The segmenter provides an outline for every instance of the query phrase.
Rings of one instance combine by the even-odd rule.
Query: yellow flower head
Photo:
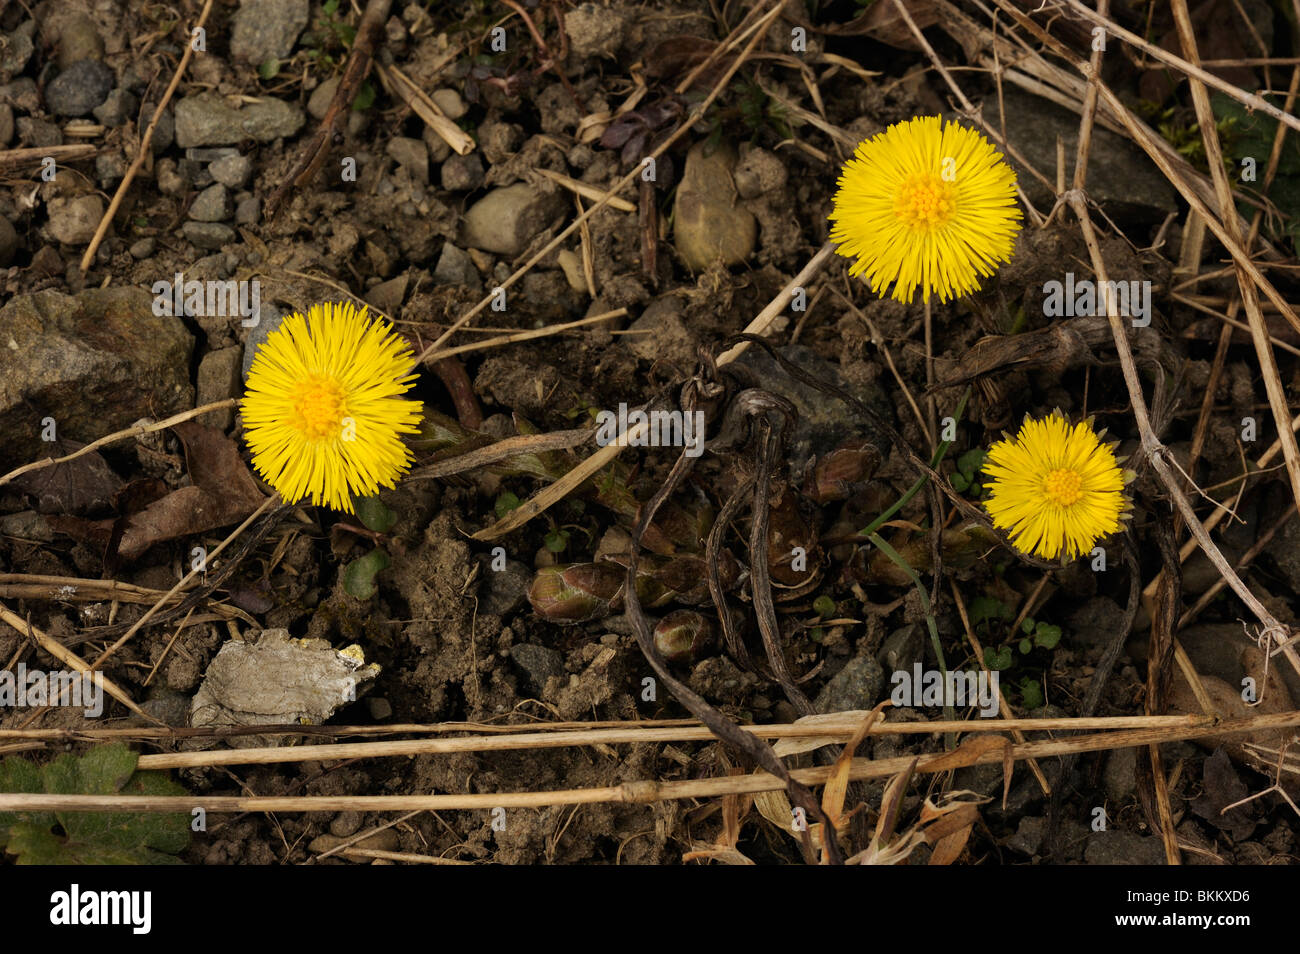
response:
[[[833,202],[831,240],[838,243],[838,254],[857,259],[849,269],[853,276],[864,275],[878,294],[893,282],[892,297],[907,304],[919,285],[927,303],[936,291],[941,302],[979,289],[981,278],[992,275],[1000,263],[1010,260],[1022,215],[1015,202],[1015,175],[998,151],[978,133],[952,122],[942,126],[939,116],[929,116],[898,123],[858,145],[854,156],[845,164]]]
[[[382,486],[392,488],[414,458],[399,434],[417,432],[423,404],[400,397],[417,377],[412,372],[412,355],[399,337],[348,302],[312,305],[306,317],[297,312],[285,318],[255,353],[241,407],[245,436],[256,471],[291,504],[310,494],[312,503],[351,513],[353,496],[371,496]]]
[[[1118,530],[1130,507],[1123,488],[1131,475],[1122,470],[1112,448],[1086,421],[1072,425],[1058,412],[1038,420],[1026,418],[1017,436],[993,444],[981,469],[990,477],[985,505],[995,527],[1008,531],[1013,544],[1022,551],[1050,559],[1062,556],[1069,560],[1092,550],[1099,539]]]

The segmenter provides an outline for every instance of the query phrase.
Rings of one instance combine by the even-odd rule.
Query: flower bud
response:
[[[686,663],[696,661],[713,640],[714,628],[708,618],[693,610],[680,609],[669,613],[657,624],[653,632],[655,646],[664,658],[671,663]]]

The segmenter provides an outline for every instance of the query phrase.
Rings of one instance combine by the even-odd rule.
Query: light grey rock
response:
[[[242,359],[242,349],[237,345],[206,353],[200,362],[196,378],[197,386],[196,407],[237,396],[240,388],[240,374]],[[228,430],[233,423],[235,409],[227,408],[220,411],[211,412],[200,419],[202,423],[217,427],[223,431]]]
[[[590,2],[585,2],[573,9],[566,11],[564,19],[565,32],[569,39],[571,53],[575,58],[584,59],[595,57],[613,58],[622,44],[627,30],[626,16],[616,7],[600,6]]]
[[[177,104],[175,114],[175,136],[177,145],[183,148],[213,145],[232,145],[249,138],[265,143],[296,134],[304,124],[304,116],[298,107],[278,99],[266,98],[238,109],[232,107],[218,93],[207,91],[184,98]]]
[[[94,116],[98,122],[109,127],[118,127],[135,118],[139,105],[138,99],[130,92],[121,88],[116,88],[109,92],[103,102],[92,110]]]
[[[318,120],[323,119],[326,114],[340,83],[340,78],[332,77],[321,82],[313,91],[308,101],[307,108],[309,115]]]
[[[447,118],[455,121],[460,119],[468,112],[467,107],[459,92],[453,89],[442,88],[433,91],[429,96]]]
[[[260,219],[261,206],[259,197],[250,197],[240,201],[237,205],[235,211],[235,220],[237,225],[252,225],[257,223]]]
[[[674,237],[677,250],[688,267],[701,272],[719,260],[726,266],[742,263],[753,253],[757,239],[757,223],[753,214],[738,203],[739,197],[732,177],[737,155],[729,145],[722,144],[710,151],[705,143],[698,143],[688,152],[681,182],[676,192],[674,207]]]
[[[28,29],[20,28],[8,34],[0,45],[0,73],[8,77],[21,73],[26,66],[34,50],[31,27],[34,22],[28,21],[22,25]]]
[[[463,241],[467,246],[511,257],[519,255],[533,237],[543,230],[564,208],[563,199],[554,191],[546,191],[525,183],[518,183],[493,190],[473,205],[465,214],[463,222]]]
[[[56,124],[28,116],[22,116],[15,121],[19,139],[21,145],[32,147],[45,147],[63,145],[63,134]]]
[[[404,137],[393,137],[387,144],[386,151],[419,183],[428,184],[428,152],[421,140]]]
[[[132,244],[128,250],[130,255],[137,260],[143,260],[152,256],[156,248],[156,240],[150,236],[139,240]]]
[[[198,194],[189,209],[189,218],[199,222],[220,222],[230,218],[233,208],[229,191],[226,186],[218,183],[208,187]]]
[[[236,234],[232,228],[221,223],[192,221],[187,221],[182,227],[182,232],[186,239],[198,248],[208,250],[218,250],[235,241]]]
[[[48,205],[49,215],[48,232],[54,240],[71,245],[87,244],[91,239],[104,213],[104,204],[98,195],[90,194],[76,197],[58,197],[50,200]]]
[[[476,190],[484,184],[485,171],[481,157],[476,152],[465,156],[454,154],[444,161],[441,167],[441,183],[444,190],[466,192]]]
[[[825,713],[855,710],[869,710],[876,704],[885,682],[885,675],[881,666],[873,657],[862,655],[855,657],[827,683],[817,697],[814,706],[818,713]]]
[[[231,189],[241,189],[247,183],[252,171],[252,161],[247,157],[237,154],[216,159],[208,167],[210,173],[217,182]]]
[[[268,59],[282,59],[288,57],[296,41],[308,22],[310,11],[309,0],[243,0],[233,18],[230,45],[231,57],[257,67]]]
[[[434,271],[434,280],[446,284],[463,284],[482,290],[482,281],[468,253],[448,241],[443,247]]]

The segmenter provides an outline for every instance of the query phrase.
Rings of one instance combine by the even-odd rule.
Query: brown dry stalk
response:
[[[413,810],[519,808],[601,803],[643,804],[660,801],[785,790],[784,780],[760,771],[750,775],[679,781],[640,780],[607,787],[534,792],[385,796],[125,796],[0,793],[0,812],[23,811],[131,812],[188,812],[196,806],[215,813],[255,811],[409,811]],[[936,773],[960,767],[1132,747],[1196,738],[1221,737],[1246,732],[1300,727],[1300,711],[1222,721],[1217,724],[1162,728],[1143,728],[1076,737],[997,746],[981,745],[968,750],[879,759],[853,759],[849,772],[850,780],[885,778],[914,767],[917,773]],[[837,769],[833,766],[791,770],[790,775],[804,785],[824,784]]]
[[[136,156],[126,171],[81,260],[79,267],[83,273],[87,272],[93,263],[95,255],[134,178],[150,153],[150,147],[156,127],[179,83],[195,51],[192,41],[185,43],[182,57],[138,145]],[[198,19],[193,29],[202,29],[213,6],[213,0],[205,0]]]
[[[572,321],[549,326],[542,328],[502,335],[480,341],[435,352],[429,355],[427,360],[433,362],[462,353],[490,348],[522,341],[551,336],[572,329],[615,318],[627,316],[627,308],[619,308],[614,310]]]
[[[95,674],[98,666],[87,663],[52,637],[0,604],[0,620],[9,625],[21,635],[30,635],[42,649],[64,664],[81,673]],[[126,692],[100,672],[97,677],[102,680],[103,689],[133,712],[151,722],[158,721],[140,709]]]
[[[90,144],[71,144],[54,146],[20,148],[8,150],[0,150],[0,170],[5,172],[34,164],[40,164],[47,158],[53,158],[56,162],[66,162],[93,157],[99,152],[98,148]]]

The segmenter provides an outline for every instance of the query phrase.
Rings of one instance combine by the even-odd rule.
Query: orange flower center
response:
[[[297,386],[293,395],[293,418],[290,424],[308,439],[317,441],[337,438],[340,434],[346,411],[344,390],[332,377],[312,375]]]
[[[895,202],[895,215],[909,228],[922,231],[931,230],[945,225],[952,217],[956,209],[955,184],[932,173],[913,173],[904,183]]]
[[[1043,488],[1046,495],[1057,504],[1068,507],[1078,501],[1083,495],[1081,477],[1075,471],[1066,469],[1052,470],[1047,476]]]

